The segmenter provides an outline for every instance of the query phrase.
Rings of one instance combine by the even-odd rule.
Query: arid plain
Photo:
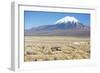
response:
[[[25,38],[24,45],[25,45],[24,48],[25,48],[24,51],[24,60],[25,62],[34,61],[42,61],[57,60],[70,60],[85,59],[89,59],[90,57],[90,38],[86,37],[75,37],[59,36],[25,36],[24,40]]]

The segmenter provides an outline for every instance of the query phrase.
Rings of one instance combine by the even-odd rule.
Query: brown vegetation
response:
[[[24,51],[25,49],[24,54],[24,60],[27,61],[41,61],[56,60],[65,60],[80,59],[89,59],[90,57],[90,42],[89,38],[81,38],[65,37],[60,37],[62,36],[56,37],[58,36],[53,37],[49,37],[43,36],[39,37],[38,35],[38,37],[34,36],[36,37],[30,36],[25,36],[25,46],[23,47],[25,47]]]

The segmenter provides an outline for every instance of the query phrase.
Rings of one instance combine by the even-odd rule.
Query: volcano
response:
[[[66,16],[62,18],[53,23],[54,24],[40,26],[38,27],[34,27],[30,29],[26,29],[25,31],[25,35],[28,36],[84,36],[82,37],[86,36],[90,36],[90,26],[87,26],[82,23],[77,19],[74,17],[68,16]]]

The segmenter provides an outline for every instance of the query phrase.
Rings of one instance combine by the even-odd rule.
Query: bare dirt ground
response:
[[[50,37],[46,36],[25,36],[25,41],[24,45],[25,43],[24,49],[25,47],[24,52],[24,60],[25,62],[29,61],[27,62],[32,61],[42,61],[57,60],[67,60],[82,59],[89,59],[90,57],[90,39],[88,38],[79,38],[73,37],[57,36],[48,36]]]

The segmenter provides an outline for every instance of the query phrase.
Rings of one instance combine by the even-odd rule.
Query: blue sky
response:
[[[33,11],[24,11],[24,21],[25,29],[29,29],[33,27],[36,27],[44,25],[50,25],[54,23],[58,20],[66,16],[72,16],[76,18],[82,23],[85,25],[90,25],[90,14],[76,13],[68,13],[54,12],[47,12]]]

